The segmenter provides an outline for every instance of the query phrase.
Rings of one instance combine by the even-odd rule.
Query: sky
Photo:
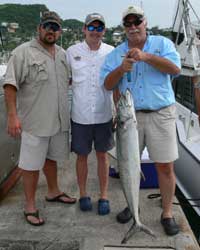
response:
[[[177,0],[120,0],[58,0],[0,0],[0,4],[10,3],[31,4],[45,4],[49,10],[55,11],[60,15],[62,19],[76,19],[82,21],[84,21],[86,14],[97,12],[102,14],[105,18],[107,27],[113,27],[121,24],[121,19],[122,13],[128,6],[133,5],[137,5],[142,6],[145,12],[147,19],[149,28],[156,26],[160,28],[168,28],[172,26],[173,18],[175,14],[175,8]],[[196,12],[200,15],[200,0],[189,0],[195,9]]]

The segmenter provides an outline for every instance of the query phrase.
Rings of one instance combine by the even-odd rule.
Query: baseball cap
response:
[[[128,15],[132,14],[141,18],[145,17],[144,16],[144,12],[140,7],[136,6],[130,6],[123,12],[122,16],[122,20],[124,20]]]
[[[85,25],[88,25],[94,21],[99,21],[105,25],[105,21],[103,16],[101,14],[97,13],[91,13],[93,14],[88,14],[86,17],[85,21]]]
[[[60,27],[61,25],[61,19],[57,13],[53,11],[47,11],[43,12],[41,17],[40,20],[40,24],[44,24],[50,22],[52,22],[58,24]]]

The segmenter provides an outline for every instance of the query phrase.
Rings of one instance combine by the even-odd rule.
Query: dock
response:
[[[96,163],[95,152],[92,152],[89,157],[88,193],[91,197],[93,204],[93,210],[90,212],[81,212],[78,203],[71,205],[59,203],[50,203],[45,201],[45,197],[47,189],[45,178],[41,171],[37,193],[37,206],[41,215],[46,221],[45,225],[38,227],[30,226],[25,220],[23,214],[24,195],[23,191],[22,180],[20,179],[17,184],[0,203],[0,250],[133,250],[169,250],[173,249],[178,250],[200,250],[200,248],[197,242],[180,206],[174,206],[174,215],[182,231],[177,236],[166,236],[160,223],[161,207],[161,203],[160,199],[148,199],[147,196],[153,193],[158,193],[159,189],[140,189],[140,220],[156,233],[156,239],[142,232],[134,235],[125,245],[121,245],[120,243],[124,235],[130,227],[132,222],[125,224],[119,224],[116,220],[116,216],[126,205],[125,199],[122,191],[119,179],[109,178],[109,197],[111,209],[111,214],[104,216],[97,215],[97,202],[99,198],[99,188]],[[70,159],[60,166],[58,173],[59,175],[59,183],[63,191],[72,196],[79,197],[79,193],[76,180],[75,158],[75,154],[71,153]],[[110,163],[115,166],[116,160],[110,156]]]

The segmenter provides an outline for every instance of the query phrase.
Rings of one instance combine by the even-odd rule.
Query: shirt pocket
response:
[[[83,83],[86,79],[87,78],[88,70],[89,70],[86,62],[84,61],[74,61],[72,64],[72,78],[73,84],[79,84]]]
[[[29,76],[30,80],[34,87],[38,86],[47,82],[48,78],[48,74],[46,62],[45,61],[41,61],[37,60],[39,61],[33,61],[29,63]]]
[[[152,85],[159,85],[163,87],[164,87],[165,83],[166,85],[166,79],[167,81],[166,76],[168,74],[164,73],[163,73],[158,70],[150,65],[146,64],[144,66],[144,73],[146,77],[147,78],[148,78]]]

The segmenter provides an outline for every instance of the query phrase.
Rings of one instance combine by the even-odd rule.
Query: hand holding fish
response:
[[[128,58],[130,58],[134,60],[135,62],[140,61],[145,61],[147,57],[147,53],[144,52],[138,48],[131,48],[133,49],[129,50],[128,54]]]
[[[127,72],[131,71],[132,69],[133,62],[134,63],[137,61],[133,58],[130,58],[129,53],[129,51],[124,57],[123,62],[122,60],[121,68],[124,73]]]

